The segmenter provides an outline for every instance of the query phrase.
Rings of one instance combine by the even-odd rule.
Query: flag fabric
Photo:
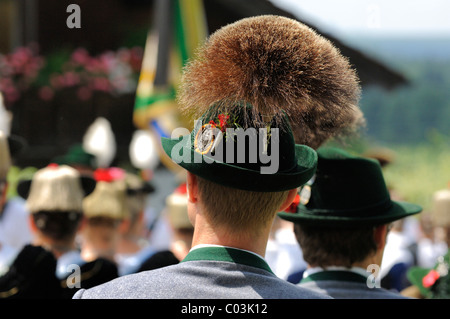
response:
[[[203,4],[203,0],[157,0],[154,12],[153,27],[149,30],[146,42],[140,76],[137,88],[133,117],[134,124],[140,129],[150,130],[159,142],[161,136],[170,137],[172,131],[178,127],[183,127],[176,105],[176,90],[183,66],[193,55],[196,49],[206,38],[208,34]],[[173,165],[165,153],[161,150],[160,157],[162,163],[172,169]]]

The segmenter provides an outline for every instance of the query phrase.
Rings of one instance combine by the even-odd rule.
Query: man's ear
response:
[[[289,207],[289,206],[294,200],[297,194],[298,189],[296,188],[291,190],[290,190],[288,195],[285,201],[281,204],[279,210],[277,211],[283,211]]]
[[[381,225],[374,228],[374,239],[377,245],[377,249],[384,249],[385,245],[386,245],[388,229],[388,225],[384,224],[386,225]]]
[[[187,189],[188,201],[192,203],[196,203],[198,199],[198,181],[197,176],[193,174],[188,171],[187,174]]]
[[[33,217],[32,214],[29,214],[28,219],[29,227],[32,232],[32,233],[36,233],[38,230],[38,229],[35,222]]]

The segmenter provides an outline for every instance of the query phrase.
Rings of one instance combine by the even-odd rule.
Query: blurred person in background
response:
[[[149,270],[178,263],[185,258],[191,248],[194,229],[188,215],[187,206],[188,206],[187,187],[185,183],[183,183],[176,188],[173,193],[166,198],[166,205],[162,216],[167,219],[171,232],[171,241],[168,250],[163,250],[156,253],[143,264],[140,270]]]
[[[410,248],[411,244],[409,237],[405,235],[404,226],[405,218],[392,222],[391,228],[387,236],[386,245],[383,255],[383,260],[379,274],[381,281],[381,286],[389,290],[394,290],[395,292],[399,292],[410,285],[410,284],[407,278],[407,272],[409,268],[415,265],[415,256],[413,252]]]
[[[421,212],[421,207],[414,204],[392,200],[384,181],[380,164],[375,160],[354,156],[343,150],[334,148],[319,148],[318,153],[318,166],[309,194],[302,198],[295,213],[289,212],[279,212],[280,217],[294,223],[294,230],[308,267],[304,273],[303,278],[298,285],[339,299],[391,299],[404,297],[381,287],[378,276],[382,261],[390,224],[395,221]]]
[[[96,181],[96,185],[94,191],[83,199],[84,224],[81,231],[80,245],[81,251],[81,257],[86,261],[92,261],[98,258],[103,258],[115,263],[115,256],[121,237],[120,228],[128,215],[128,208],[126,204],[126,194],[125,173],[122,169],[116,168],[111,168],[107,169],[99,169],[94,172],[94,177]]]
[[[60,282],[64,277],[58,277],[58,267],[57,260],[63,261],[69,253],[76,250],[75,236],[82,219],[82,200],[84,193],[79,175],[77,171],[67,166],[60,167],[55,164],[38,170],[30,180],[20,181],[17,188],[18,193],[26,200],[26,207],[29,213],[29,224],[33,234],[33,239],[31,244],[25,246],[20,252],[6,275],[2,284],[3,295],[8,298],[62,298],[63,292]],[[64,269],[62,276],[66,277],[70,274]],[[42,285],[41,279],[46,279],[47,283]],[[84,186],[89,187],[88,180]]]
[[[438,257],[444,255],[450,246],[450,188],[446,188],[435,192],[432,196],[432,202],[430,210],[421,220],[422,237],[418,241],[417,253],[418,259],[418,266],[428,268],[432,268],[435,264]]]
[[[28,212],[26,209],[24,200],[18,196],[8,197],[8,193],[10,185],[8,177],[13,161],[14,156],[18,154],[26,144],[20,137],[14,136],[9,136],[4,132],[0,130],[0,276],[8,270],[9,266],[22,248],[32,240],[32,236],[28,221]]]
[[[67,165],[50,164],[36,172],[31,180],[22,180],[18,185],[18,192],[26,201],[26,205],[29,212],[29,223],[34,236],[31,245],[27,245],[18,256],[15,262],[18,266],[9,273],[10,278],[19,281],[16,288],[18,297],[22,295],[21,290],[31,289],[36,292],[35,298],[43,298],[45,289],[52,287],[51,285],[39,286],[28,284],[40,276],[38,269],[45,270],[45,276],[50,278],[52,273],[60,289],[59,298],[70,298],[80,288],[99,284],[117,277],[117,270],[114,264],[105,259],[101,258],[91,261],[87,261],[82,258],[76,239],[77,232],[81,230],[83,223],[83,198],[93,192],[96,184],[94,179],[86,176],[81,176],[77,170]],[[40,261],[51,256],[55,261],[54,267],[40,267]],[[57,293],[53,289],[53,294]]]
[[[150,244],[149,239],[151,231],[147,226],[147,222],[145,218],[145,211],[149,203],[149,195],[155,191],[155,189],[152,184],[144,180],[139,176],[133,173],[127,172],[125,177],[126,189],[126,200],[127,214],[120,228],[120,237],[114,258],[118,266],[120,276],[132,273],[137,272],[145,260],[155,253],[155,248]]]

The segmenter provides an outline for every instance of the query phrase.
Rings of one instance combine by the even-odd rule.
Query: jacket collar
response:
[[[181,262],[194,261],[204,260],[219,261],[224,261],[241,264],[249,266],[256,267],[268,271],[273,274],[273,273],[266,261],[258,255],[249,251],[244,250],[236,248],[221,246],[211,246],[207,246],[195,247],[189,253]]]
[[[348,270],[326,270],[322,271],[318,271],[308,275],[301,280],[301,283],[316,281],[330,280],[335,281],[347,281],[354,282],[367,283],[368,277],[358,273]]]

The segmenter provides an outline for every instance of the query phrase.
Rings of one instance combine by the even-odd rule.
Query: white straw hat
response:
[[[82,201],[85,195],[80,178],[79,172],[70,166],[64,165],[50,165],[37,171],[33,176],[26,203],[27,209],[32,213],[40,211],[77,211],[82,212]]]
[[[83,209],[85,216],[89,218],[96,217],[109,217],[115,219],[122,219],[127,216],[126,197],[126,186],[123,180],[109,182],[103,181],[98,181],[96,186],[93,192],[83,200]]]

